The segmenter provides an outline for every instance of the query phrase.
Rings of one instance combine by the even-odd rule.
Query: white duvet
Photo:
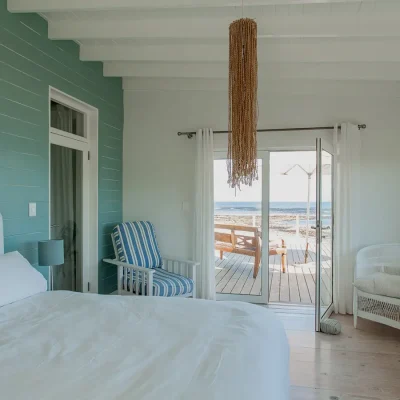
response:
[[[104,296],[64,292],[46,292],[0,308],[0,399],[5,400],[103,400],[125,399],[156,400],[180,399],[191,400],[247,400],[254,399],[287,400],[289,391],[288,365],[289,351],[284,329],[272,312],[262,307],[242,303],[214,302],[173,298]]]

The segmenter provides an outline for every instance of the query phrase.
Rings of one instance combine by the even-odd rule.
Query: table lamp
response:
[[[40,241],[38,245],[38,260],[39,266],[50,266],[50,290],[53,290],[53,266],[61,265],[64,264],[64,240],[47,240],[45,241]]]

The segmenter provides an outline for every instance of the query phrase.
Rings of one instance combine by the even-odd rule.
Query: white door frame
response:
[[[334,274],[335,256],[334,258],[335,240],[334,234],[335,228],[335,217],[334,213],[335,207],[335,189],[334,184],[335,180],[336,158],[331,144],[320,138],[316,138],[317,169],[316,196],[316,282],[315,315],[315,329],[318,333],[321,329],[321,321],[330,317],[333,311],[334,305],[333,297],[334,295]],[[325,311],[321,314],[321,243],[322,221],[321,211],[322,197],[322,162],[321,157],[323,150],[332,156],[332,168],[331,173],[332,177],[331,181],[332,189],[332,253],[331,257],[332,279],[332,290],[331,303]]]
[[[217,294],[217,300],[242,301],[267,304],[269,303],[269,285],[269,249],[264,250],[264,243],[268,243],[269,239],[269,195],[270,189],[269,168],[270,152],[277,152],[316,151],[315,140],[318,136],[324,138],[325,149],[334,154],[333,137],[333,133],[329,132],[328,134],[322,130],[320,135],[312,135],[307,136],[301,132],[296,132],[292,135],[271,135],[258,137],[258,143],[259,153],[263,153],[267,159],[268,166],[266,171],[263,170],[263,176],[268,176],[268,183],[263,186],[263,198],[268,200],[263,202],[262,208],[263,220],[262,225],[263,235],[266,239],[263,240],[262,265],[268,265],[263,275],[267,283],[261,282],[266,288],[267,297],[261,296],[234,295],[224,294]],[[228,139],[227,135],[221,136],[218,142],[214,141],[216,148],[214,152],[214,160],[221,159],[226,159]],[[332,307],[327,311],[326,315],[330,315],[333,309]],[[272,304],[281,305],[284,303],[273,303]],[[335,157],[333,162],[336,163]]]
[[[77,150],[82,152],[83,156],[82,183],[82,242],[83,251],[82,258],[82,285],[83,292],[87,292],[98,293],[98,123],[98,109],[87,104],[52,87],[49,87],[49,155],[50,155],[52,144]],[[76,110],[84,114],[84,137],[77,136],[51,127],[51,100],[58,102]],[[49,157],[49,225],[51,223],[51,158]],[[49,226],[49,237],[51,233],[51,227]]]
[[[269,277],[268,272],[268,268],[265,267],[269,262],[268,246],[269,240],[269,185],[267,180],[267,184],[262,183],[262,250],[261,267],[259,273],[261,273],[261,295],[251,295],[229,294],[216,293],[217,300],[234,301],[242,301],[257,304],[267,304],[269,296],[269,288],[268,281]],[[269,176],[269,151],[259,151],[257,154],[257,158],[262,160],[262,178]],[[216,151],[214,153],[214,160],[225,160],[227,157],[226,152]]]

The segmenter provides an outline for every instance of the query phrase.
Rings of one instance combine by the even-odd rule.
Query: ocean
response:
[[[215,215],[261,215],[261,202],[215,202],[215,207],[214,209]],[[296,215],[305,216],[307,211],[307,202],[270,202],[270,215]],[[323,202],[322,207],[323,225],[331,225],[331,202]],[[310,207],[310,223],[315,225],[316,204],[315,202],[311,202]],[[300,220],[301,226],[306,224],[306,220]],[[293,224],[296,222],[292,220],[288,220],[288,223]]]

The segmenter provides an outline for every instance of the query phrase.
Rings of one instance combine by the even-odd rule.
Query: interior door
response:
[[[53,290],[69,290],[81,292],[87,292],[90,273],[89,268],[89,244],[88,240],[89,234],[89,176],[88,145],[79,141],[64,137],[53,133],[50,137],[50,231],[51,239],[64,239],[64,254],[65,262],[63,266],[53,268],[53,275],[52,279],[54,283]]]
[[[243,185],[240,189],[233,189],[229,187],[226,159],[226,153],[216,152],[214,158],[214,190],[215,256],[216,295],[218,300],[230,300],[266,304],[268,300],[268,239],[269,187],[268,183],[269,171],[269,152],[258,152],[258,168],[259,178],[251,187]]]
[[[333,271],[334,237],[334,159],[332,146],[321,139],[317,139],[316,148],[317,159],[316,174],[316,277],[316,316],[315,320],[316,324],[316,331],[320,331],[321,322],[324,318],[328,318],[333,308]]]

